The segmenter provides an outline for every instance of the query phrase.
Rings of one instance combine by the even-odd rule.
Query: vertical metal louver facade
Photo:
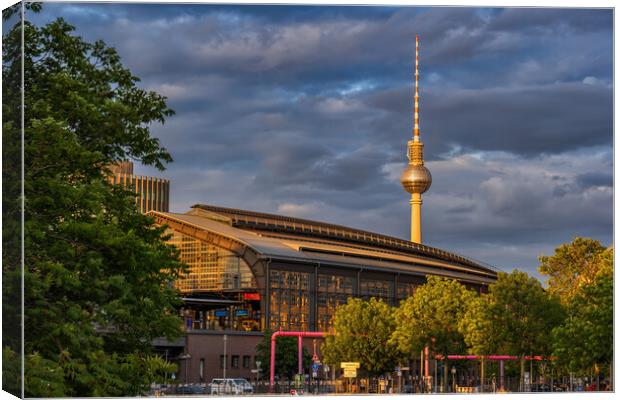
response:
[[[136,204],[141,213],[145,213],[151,211],[169,212],[169,201],[170,181],[168,180],[155,177],[139,176],[133,175],[133,163],[125,161],[110,167],[112,174],[109,178],[110,182],[121,186],[136,193]]]

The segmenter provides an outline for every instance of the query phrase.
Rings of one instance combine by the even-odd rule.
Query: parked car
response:
[[[221,379],[217,378],[213,379],[210,385],[210,394],[216,395],[223,394],[241,395],[245,394],[249,394],[253,393],[253,388],[247,380],[242,378],[233,378]]]
[[[557,392],[565,392],[569,391],[569,385],[565,384],[555,384],[554,387],[554,391]]]
[[[235,383],[242,389],[242,394],[254,393],[253,392],[253,387],[246,379],[240,378],[236,378],[238,379],[234,379]]]
[[[556,385],[555,384],[553,388],[548,384],[531,384],[530,387],[530,391],[533,392],[560,392],[564,390]]]
[[[207,394],[207,392],[206,387],[205,387],[201,385],[183,385],[177,387],[175,393],[178,394]]]

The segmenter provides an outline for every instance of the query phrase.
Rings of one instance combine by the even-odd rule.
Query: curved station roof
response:
[[[388,272],[409,275],[439,275],[467,282],[486,285],[496,281],[498,269],[463,256],[428,246],[389,236],[333,224],[271,214],[200,204],[196,204],[185,214],[157,212],[149,212],[158,223],[202,240],[228,248],[246,259],[251,266],[262,260],[297,263],[308,263],[381,272]]]

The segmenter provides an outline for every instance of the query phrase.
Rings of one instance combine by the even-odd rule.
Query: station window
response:
[[[385,281],[365,280],[361,280],[360,285],[360,297],[365,300],[368,300],[373,297],[383,300],[387,305],[392,305],[394,292],[393,291],[393,282]]]
[[[405,283],[399,282],[397,285],[397,299],[400,301],[404,300],[414,295],[415,291],[416,284],[412,283]]]
[[[228,358],[223,355],[220,355],[220,369],[223,369],[225,367],[227,359]]]
[[[239,355],[233,355],[231,358],[231,368],[239,368]]]
[[[250,368],[250,356],[244,355],[243,358],[243,368]]]
[[[326,331],[330,328],[332,319],[338,306],[346,303],[348,298],[353,297],[354,278],[342,276],[323,274],[319,274],[317,285],[317,299],[318,305],[317,312],[317,329],[320,331]]]
[[[270,329],[301,330],[305,331],[309,329],[310,309],[311,302],[310,291],[310,273],[301,272],[270,270]]]
[[[189,267],[187,273],[179,278],[174,284],[182,293],[210,291],[217,291],[231,289],[253,289],[257,287],[255,279],[251,270],[246,262],[232,252],[173,230],[168,230],[172,235],[169,243],[175,245],[180,252],[180,260]]]

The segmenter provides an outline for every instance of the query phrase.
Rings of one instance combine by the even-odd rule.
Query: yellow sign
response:
[[[344,372],[343,376],[346,378],[353,378],[357,377],[357,370],[360,366],[360,362],[341,362],[341,368],[345,369],[344,370],[343,372]]]
[[[354,368],[346,368],[345,367],[343,376],[346,378],[356,378],[357,374],[356,375],[357,370]]]

